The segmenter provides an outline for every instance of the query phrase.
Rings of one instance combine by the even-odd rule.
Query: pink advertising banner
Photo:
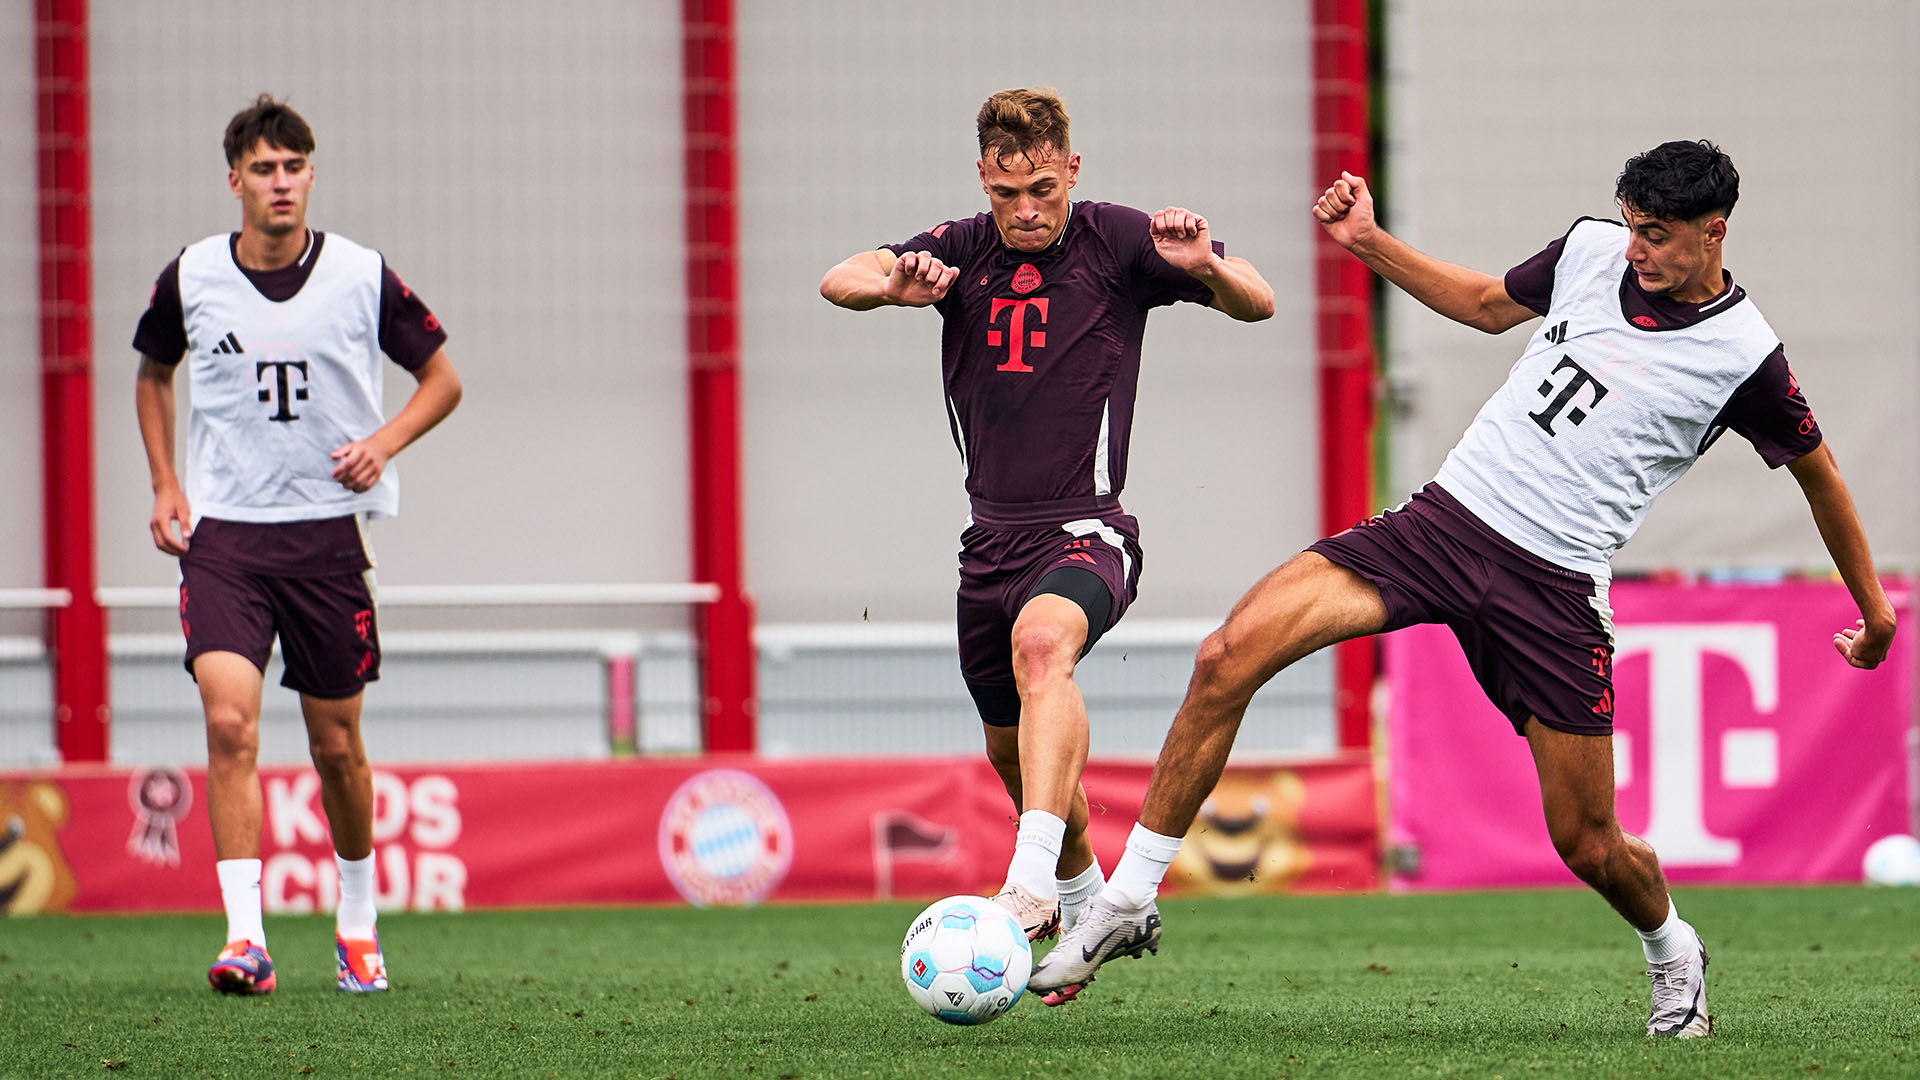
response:
[[[375,768],[375,844],[378,902],[388,910],[680,902],[704,905],[934,896],[996,889],[1011,849],[1016,821],[998,779],[983,758],[761,760],[748,756],[680,760]],[[168,767],[0,774],[0,913],[219,909],[205,804],[204,770]],[[1366,754],[1303,762],[1235,766],[1217,791],[1169,882],[1173,889],[1316,891],[1378,888],[1375,787]],[[263,894],[269,912],[331,911],[338,890],[317,776],[310,768],[263,768]],[[1095,851],[1111,868],[1138,811],[1150,768],[1144,764],[1092,762],[1086,769]]]
[[[1616,582],[1610,592],[1616,627],[1614,756],[1618,814],[1624,828],[1651,843],[1674,881],[1731,883],[1858,881],[1863,851],[1879,836],[1907,831],[1914,656],[1909,583],[1887,582],[1904,630],[1886,663],[1874,671],[1853,670],[1833,650],[1832,635],[1858,617],[1843,586],[1807,583],[1752,586]],[[1384,642],[1389,683],[1390,843],[1400,851],[1392,888],[1414,890],[1575,883],[1549,844],[1528,745],[1485,699],[1449,629],[1423,625],[1389,635]]]

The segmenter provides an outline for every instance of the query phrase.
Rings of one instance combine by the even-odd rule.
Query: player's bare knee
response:
[[[1071,631],[1054,623],[1024,620],[1016,623],[1012,631],[1012,660],[1017,682],[1024,687],[1072,677],[1079,642],[1072,640]]]
[[[349,775],[367,763],[364,751],[344,732],[331,732],[321,736],[310,738],[309,745],[310,757],[316,769],[323,777],[332,778]]]
[[[1208,635],[1202,642],[1197,652],[1194,670],[1188,693],[1189,698],[1215,705],[1228,705],[1249,700],[1258,683],[1250,677],[1244,649],[1235,647],[1228,629],[1224,627]]]
[[[1620,845],[1617,832],[1611,837],[1602,829],[1586,829],[1566,838],[1555,838],[1556,850],[1569,870],[1584,882],[1595,885],[1602,885],[1609,881],[1617,849]]]
[[[245,709],[215,705],[206,710],[206,732],[210,761],[226,764],[252,764],[257,757],[258,743],[257,721]]]

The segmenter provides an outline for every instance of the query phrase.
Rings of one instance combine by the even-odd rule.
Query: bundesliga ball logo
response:
[[[742,771],[721,769],[702,772],[688,779],[671,796],[662,813],[658,836],[660,857],[667,874],[682,897],[696,906],[749,906],[766,898],[781,883],[791,864],[793,843],[791,821],[776,795],[760,779]]]

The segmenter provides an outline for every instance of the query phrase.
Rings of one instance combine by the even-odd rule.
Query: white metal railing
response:
[[[596,654],[605,666],[607,682],[607,734],[611,750],[618,755],[635,752],[638,732],[638,663],[644,635],[633,631],[519,631],[453,630],[445,631],[398,631],[382,634],[382,651],[391,655],[483,655],[505,653],[529,655]],[[377,588],[378,602],[382,608],[693,605],[718,601],[721,589],[711,583],[628,583],[622,584],[492,585],[392,585]],[[179,591],[172,587],[100,587],[94,593],[101,607],[125,610],[167,610],[179,605]],[[149,659],[179,652],[182,643],[177,634],[109,634],[108,653],[114,658]],[[60,609],[71,605],[72,595],[67,589],[0,588],[0,610]],[[0,636],[0,662],[39,662],[47,657],[46,643],[36,636]]]
[[[382,607],[565,606],[617,606],[663,604],[699,604],[715,602],[721,593],[717,585],[702,583],[649,583],[641,584],[478,585],[379,585],[377,599]],[[179,604],[178,590],[170,587],[104,587],[96,590],[96,601],[107,608],[138,609],[167,609]]]
[[[65,589],[31,588],[0,588],[0,610],[13,609],[64,608],[71,603],[71,592]]]

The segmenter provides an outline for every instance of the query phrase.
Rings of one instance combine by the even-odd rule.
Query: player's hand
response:
[[[157,548],[164,553],[178,557],[186,554],[192,532],[190,506],[182,491],[176,486],[169,486],[157,491],[149,525],[151,536]]]
[[[883,297],[886,302],[902,306],[922,307],[932,305],[943,298],[957,277],[959,268],[946,265],[926,251],[904,253],[896,260],[884,288]]]
[[[1152,215],[1149,231],[1157,253],[1172,266],[1191,273],[1207,268],[1215,260],[1207,223],[1204,218],[1184,208],[1170,206]]]
[[[1844,629],[1834,635],[1833,642],[1840,654],[1851,666],[1864,669],[1874,669],[1887,657],[1893,637],[1893,628],[1869,628],[1864,619],[1859,619],[1853,627]]]
[[[1365,179],[1343,171],[1339,179],[1326,189],[1313,206],[1312,213],[1331,239],[1345,248],[1351,248],[1375,229],[1374,201]]]
[[[390,456],[370,439],[348,443],[331,452],[331,458],[338,463],[331,473],[332,478],[351,491],[359,493],[369,490],[380,478]]]

